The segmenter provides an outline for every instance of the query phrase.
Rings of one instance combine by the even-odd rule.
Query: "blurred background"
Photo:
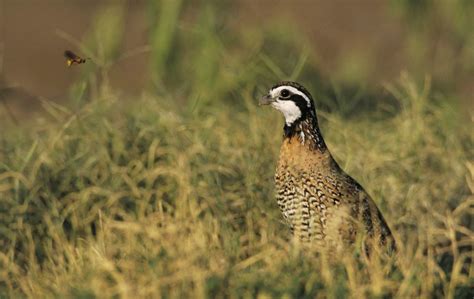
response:
[[[240,101],[231,95],[245,88],[266,88],[282,79],[300,80],[315,94],[323,109],[334,109],[348,115],[363,108],[372,109],[375,101],[390,101],[384,86],[399,79],[404,71],[420,83],[429,78],[432,90],[443,94],[450,104],[462,106],[464,111],[471,111],[474,91],[474,2],[466,0],[450,1],[379,1],[375,0],[297,1],[122,1],[0,0],[0,115],[3,121],[20,120],[42,112],[41,101],[46,100],[67,105],[79,105],[90,100],[105,89],[113,90],[124,99],[146,92],[172,94],[186,102],[204,106],[213,100]],[[63,54],[66,48],[91,59],[85,64],[67,68]]]
[[[472,130],[474,82],[474,1],[470,0],[249,1],[211,0],[103,0],[0,0],[0,298],[384,298],[472,298],[474,248],[474,135]],[[298,80],[313,94],[323,135],[338,164],[365,187],[383,213],[396,238],[400,251],[395,272],[387,262],[364,264],[356,250],[335,267],[314,255],[297,253],[274,199],[273,177],[281,141],[282,115],[274,111],[257,107],[257,99],[280,80]],[[67,67],[64,51],[69,49],[88,61]]]

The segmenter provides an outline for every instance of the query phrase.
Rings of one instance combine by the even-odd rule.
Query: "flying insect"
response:
[[[82,64],[86,62],[86,58],[83,58],[77,55],[73,52],[69,50],[64,51],[64,55],[66,59],[66,63],[68,67],[71,67],[73,65],[77,65]]]

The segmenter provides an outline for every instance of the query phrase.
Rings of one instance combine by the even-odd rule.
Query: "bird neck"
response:
[[[295,137],[296,137],[301,144],[309,146],[310,149],[315,150],[322,152],[326,152],[327,148],[318,125],[318,121],[316,115],[314,114],[301,119],[297,120],[291,124],[285,124],[284,129],[284,138],[290,140]]]

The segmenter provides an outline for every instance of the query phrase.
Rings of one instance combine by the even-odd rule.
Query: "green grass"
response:
[[[390,118],[358,117],[348,120],[335,113],[319,113],[327,143],[343,167],[363,184],[384,212],[398,241],[400,252],[396,260],[367,262],[352,254],[330,264],[318,254],[301,251],[290,239],[274,200],[272,179],[281,136],[281,117],[277,112],[257,108],[253,97],[242,95],[240,110],[222,103],[199,115],[192,115],[168,104],[172,99],[147,95],[122,106],[115,97],[98,99],[75,113],[57,110],[56,121],[25,132],[12,130],[3,135],[0,156],[1,235],[0,268],[0,291],[7,297],[159,297],[282,297],[394,297],[398,298],[467,296],[472,279],[472,226],[473,192],[472,136],[469,130],[452,119],[458,117],[454,110],[433,103],[429,91],[417,88],[406,78],[392,90],[399,97],[401,109]]]

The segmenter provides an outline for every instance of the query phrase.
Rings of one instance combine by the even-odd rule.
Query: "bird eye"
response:
[[[286,98],[290,96],[290,93],[287,89],[283,89],[280,94],[281,97]]]

